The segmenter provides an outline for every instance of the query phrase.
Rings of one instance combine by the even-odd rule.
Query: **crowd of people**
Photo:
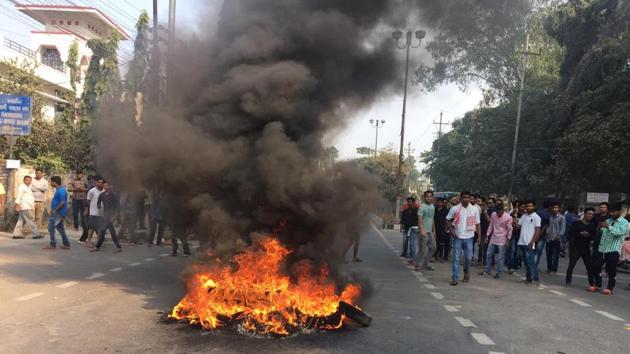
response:
[[[57,248],[56,232],[60,234],[63,245],[61,249],[70,249],[70,244],[65,228],[66,222],[74,226],[75,231],[81,229],[82,233],[78,243],[86,246],[91,253],[100,251],[108,232],[115,247],[113,253],[120,253],[122,249],[121,240],[134,244],[141,244],[145,241],[148,246],[162,246],[166,229],[168,224],[166,207],[163,202],[163,195],[156,191],[148,195],[144,191],[136,193],[118,193],[110,182],[99,176],[85,176],[82,171],[77,171],[65,187],[60,176],[52,176],[49,181],[45,178],[43,170],[37,168],[34,179],[30,174],[24,177],[15,194],[15,209],[19,217],[13,230],[13,239],[23,239],[26,225],[33,239],[44,238],[42,231],[44,215],[48,215],[48,232],[50,236],[50,243],[43,249],[52,250]],[[178,255],[178,239],[182,246],[185,257],[191,255],[186,230],[172,230],[171,243],[173,256]],[[46,194],[50,187],[55,190],[48,208]],[[71,207],[72,213],[72,222],[66,221]],[[145,225],[147,216],[149,221],[148,233]],[[92,241],[96,233],[96,244]]]
[[[434,202],[434,192],[425,191],[420,202],[413,196],[409,196],[401,214],[402,252],[400,257],[406,257],[416,271],[434,271],[431,263],[452,261],[451,285],[456,286],[461,282],[469,282],[475,251],[477,264],[483,267],[482,276],[491,276],[494,268],[494,279],[503,278],[505,269],[511,274],[524,267],[525,273],[524,283],[534,286],[540,285],[539,264],[545,251],[547,274],[558,273],[559,258],[568,256],[569,262],[565,278],[565,286],[571,286],[573,279],[573,271],[580,257],[585,265],[588,281],[587,291],[611,295],[616,285],[617,269],[625,240],[629,240],[629,222],[622,214],[622,203],[600,203],[597,210],[589,206],[578,215],[576,208],[569,205],[563,213],[558,201],[546,201],[538,210],[534,200],[515,201],[510,205],[498,198],[487,198],[465,191],[449,199],[437,198]],[[608,280],[604,287],[602,276],[603,267]],[[463,256],[463,279],[460,271]]]

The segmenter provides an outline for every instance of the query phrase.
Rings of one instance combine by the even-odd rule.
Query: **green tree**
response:
[[[145,80],[149,66],[150,50],[151,49],[149,35],[149,16],[146,11],[142,11],[135,26],[137,33],[134,43],[134,49],[133,58],[129,65],[129,69],[126,75],[126,89],[129,93],[129,97],[134,98],[137,92],[141,92],[144,88],[145,84]]]

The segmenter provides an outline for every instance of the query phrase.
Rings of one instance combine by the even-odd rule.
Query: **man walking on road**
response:
[[[72,205],[73,219],[75,231],[79,229],[80,224],[83,230],[87,229],[87,221],[83,214],[86,208],[86,204],[87,182],[86,183],[82,170],[77,170],[75,177],[70,186],[70,192],[72,192]]]
[[[470,203],[470,192],[461,192],[460,197],[460,204],[451,208],[446,218],[453,237],[455,237],[453,244],[454,251],[452,263],[452,280],[450,284],[454,286],[458,285],[460,270],[460,257],[463,248],[465,253],[464,272],[464,276],[463,281],[467,283],[470,279],[470,267],[472,262],[473,250],[473,239],[475,232],[480,233],[480,216],[479,209]]]
[[[18,213],[18,220],[13,231],[13,239],[19,239],[24,238],[22,231],[23,224],[26,223],[31,230],[33,239],[38,239],[44,237],[40,233],[37,226],[34,221],[34,217],[35,201],[33,193],[30,186],[32,183],[32,178],[29,176],[25,176],[23,180],[23,184],[20,185],[18,189],[15,202],[16,204],[16,210]]]
[[[549,218],[549,224],[547,229],[546,246],[547,268],[547,273],[552,274],[556,274],[558,270],[558,265],[563,237],[565,233],[566,227],[565,217],[560,212],[560,204],[557,202],[551,202],[551,214]]]
[[[418,211],[418,225],[419,229],[418,254],[416,258],[416,271],[423,270],[427,270],[431,271],[435,269],[430,266],[429,262],[434,253],[436,248],[434,215],[435,217],[435,208],[433,204],[433,191],[425,191],[423,195],[423,202]]]
[[[438,262],[448,261],[451,245],[451,240],[450,236],[447,232],[446,218],[450,209],[447,206],[447,202],[445,198],[438,198],[437,200],[434,220],[435,226],[437,246],[437,254]]]
[[[70,249],[70,243],[65,231],[64,219],[67,214],[68,191],[62,185],[61,177],[57,176],[53,176],[51,179],[51,186],[55,189],[55,193],[51,203],[51,212],[48,221],[48,229],[50,236],[50,245],[43,248],[51,250],[56,249],[56,242],[55,231],[58,230],[61,236],[63,245],[61,248],[66,250]]]
[[[407,204],[405,209],[401,213],[401,218],[400,222],[401,224],[400,231],[401,231],[403,240],[401,257],[409,257],[413,259],[415,256],[415,254],[410,254],[410,241],[411,233],[415,231],[417,239],[418,227],[418,208],[416,205],[415,198],[411,196],[407,198]]]
[[[488,245],[486,259],[486,270],[480,274],[483,275],[491,275],[493,260],[495,249],[498,250],[497,272],[494,278],[498,279],[502,276],[504,268],[504,259],[507,246],[512,235],[513,222],[512,218],[509,214],[505,213],[503,203],[501,200],[496,203],[496,212],[493,213],[490,219],[490,224],[487,233],[486,242]]]
[[[621,216],[621,211],[622,207],[621,203],[617,203],[609,207],[610,218],[600,224],[602,233],[599,244],[597,256],[593,261],[595,266],[593,271],[595,272],[596,285],[597,289],[602,287],[602,277],[598,270],[605,265],[608,276],[608,283],[606,289],[601,292],[605,295],[611,295],[616,284],[616,279],[617,267],[624,239],[628,233],[628,222],[625,218]],[[598,290],[591,287],[586,290],[593,291]]]
[[[521,251],[522,257],[525,261],[526,269],[526,284],[536,286],[540,284],[540,282],[536,260],[536,249],[541,233],[541,218],[535,211],[535,202],[531,201],[525,201],[525,214],[521,216],[518,227],[520,228],[520,236],[518,244]]]
[[[99,196],[97,203],[98,208],[102,211],[102,218],[101,227],[98,233],[98,241],[95,247],[89,251],[94,252],[98,252],[104,241],[105,237],[105,233],[109,230],[113,241],[116,247],[114,253],[121,253],[121,247],[113,222],[117,215],[119,210],[119,201],[117,196],[112,190],[111,184],[106,181],[102,181],[104,190]]]
[[[520,231],[518,228],[519,219],[525,213],[520,209],[524,209],[523,204],[520,200],[518,200],[512,203],[512,210],[510,211],[510,215],[512,218],[513,224],[512,238],[510,239],[507,259],[508,271],[509,274],[513,274],[516,270],[520,269],[521,263],[522,265],[518,243],[520,236]]]
[[[566,273],[565,286],[569,287],[572,282],[572,273],[577,262],[581,257],[586,269],[590,287],[595,287],[596,284],[595,277],[592,270],[592,259],[590,249],[590,244],[596,233],[596,226],[593,220],[595,212],[595,209],[591,207],[584,208],[583,218],[572,223],[569,228],[569,257],[570,255],[569,264]]]
[[[84,217],[88,217],[88,213],[89,215],[87,228],[83,230],[83,233],[78,243],[83,243],[87,241],[88,245],[91,246],[91,242],[94,232],[99,232],[102,225],[102,213],[98,206],[98,199],[101,193],[103,193],[103,178],[98,176],[94,177],[95,181],[95,186],[88,191],[87,196],[87,202],[89,206],[84,212]]]
[[[32,180],[31,189],[33,192],[35,202],[34,211],[34,220],[39,230],[43,225],[43,215],[46,208],[45,201],[46,203],[46,192],[48,191],[49,187],[48,181],[44,177],[44,173],[42,169],[38,168],[35,174],[35,179]]]

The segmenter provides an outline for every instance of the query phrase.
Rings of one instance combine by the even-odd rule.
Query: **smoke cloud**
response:
[[[141,128],[136,129],[130,115],[106,108],[97,128],[98,164],[122,190],[159,190],[166,194],[170,224],[178,233],[188,229],[197,233],[206,246],[226,255],[240,251],[254,233],[276,232],[283,242],[295,250],[293,257],[318,261],[337,258],[348,238],[369,226],[367,216],[381,203],[375,178],[343,162],[325,170],[318,167],[322,136],[327,132],[342,128],[353,110],[366,106],[386,91],[399,84],[402,70],[390,36],[391,28],[403,28],[411,15],[439,18],[452,1],[318,0],[232,0],[224,2],[213,38],[194,37],[178,40],[176,53],[169,59],[174,63],[169,80],[167,107],[144,106]]]

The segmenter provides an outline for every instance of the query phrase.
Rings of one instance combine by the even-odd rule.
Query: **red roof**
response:
[[[54,9],[63,10],[78,10],[95,11],[107,21],[113,27],[119,32],[124,39],[130,39],[129,34],[106,14],[97,8],[93,7],[86,6],[64,5],[40,4],[20,4],[16,2],[15,3],[16,8],[26,10],[56,10]]]

